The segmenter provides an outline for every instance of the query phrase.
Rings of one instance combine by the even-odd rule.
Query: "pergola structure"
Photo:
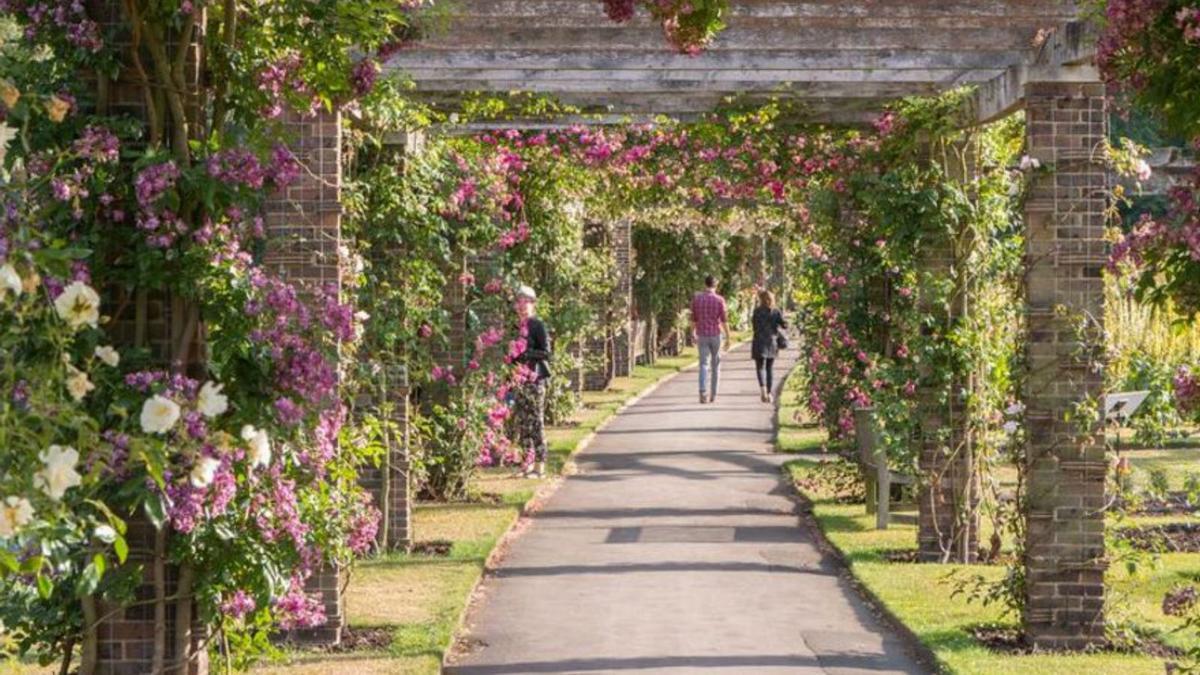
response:
[[[1027,117],[1028,153],[1055,170],[1036,176],[1026,206],[1028,348],[1024,397],[1029,441],[1028,532],[1025,551],[1027,633],[1039,647],[1073,648],[1103,641],[1105,456],[1102,440],[1067,421],[1080,403],[1099,396],[1103,377],[1088,355],[1087,341],[1058,309],[1065,307],[1099,322],[1103,300],[1101,270],[1108,253],[1103,237],[1108,176],[1095,151],[1106,135],[1105,93],[1094,64],[1091,30],[1078,20],[1077,3],[1061,0],[732,0],[726,27],[704,53],[693,57],[673,53],[656,24],[643,15],[626,24],[609,23],[598,0],[465,0],[442,27],[386,64],[412,78],[421,97],[450,103],[471,92],[499,94],[518,91],[546,94],[606,121],[623,116],[669,115],[685,119],[712,110],[730,95],[752,100],[776,96],[803,101],[815,123],[866,124],[896,97],[932,94],[966,84],[977,86],[974,115],[985,122],[1022,109]],[[919,539],[923,557],[934,558],[947,549],[954,502],[972,491],[968,472],[946,464],[938,448],[928,443],[921,456],[925,474],[942,478],[923,489]],[[960,547],[964,559],[974,556],[974,540]],[[525,119],[526,126],[552,122]]]

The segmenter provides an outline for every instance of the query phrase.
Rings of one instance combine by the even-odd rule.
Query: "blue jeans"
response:
[[[718,386],[722,339],[720,335],[714,336],[698,336],[697,341],[699,352],[699,390],[701,394],[705,394],[709,376],[709,371],[711,366],[711,398],[715,398]]]

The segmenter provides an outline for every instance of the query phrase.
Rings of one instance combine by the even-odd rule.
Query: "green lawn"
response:
[[[865,514],[863,505],[841,505],[814,495],[813,513],[832,544],[844,554],[853,573],[874,596],[930,648],[946,671],[962,675],[1085,673],[1090,675],[1161,674],[1164,667],[1161,659],[1133,654],[1028,655],[1014,656],[993,652],[975,640],[968,630],[973,626],[1001,622],[1011,623],[997,607],[971,603],[962,597],[952,597],[955,579],[979,574],[992,581],[1004,574],[1003,566],[961,565],[939,565],[887,562],[885,553],[915,549],[915,525],[895,525],[883,532],[873,530],[874,517]],[[1163,616],[1158,606],[1163,593],[1177,580],[1195,577],[1200,570],[1200,555],[1164,556],[1161,566],[1133,578],[1115,567],[1110,576],[1114,590],[1125,595],[1129,618],[1145,629],[1167,633],[1176,621]],[[812,466],[807,460],[795,460],[787,465],[793,476],[801,476]],[[1181,646],[1186,643],[1183,634],[1174,634],[1166,641]]]
[[[1073,654],[1005,655],[991,651],[970,634],[971,627],[987,624],[1015,625],[1015,617],[1005,617],[999,607],[968,602],[963,596],[952,597],[956,579],[980,575],[989,581],[1003,578],[1004,566],[932,565],[888,561],[889,552],[912,551],[916,546],[916,526],[900,524],[885,531],[874,530],[874,516],[868,516],[862,504],[836,504],[825,494],[811,493],[814,516],[833,545],[843,553],[856,579],[934,652],[944,671],[964,675],[1083,673],[1090,675],[1160,674],[1165,671],[1162,659],[1138,654]],[[1125,623],[1174,647],[1187,648],[1196,642],[1195,634],[1174,631],[1182,621],[1163,615],[1160,604],[1165,593],[1179,583],[1200,583],[1200,555],[1176,553],[1147,557],[1133,574],[1117,563],[1109,570],[1110,619]],[[799,378],[789,378],[780,406],[778,451],[798,456],[786,465],[793,479],[803,478],[820,458],[825,435],[808,422],[809,416],[800,403]],[[1172,445],[1168,448],[1124,450],[1135,470],[1135,482],[1143,483],[1152,469],[1166,470],[1171,489],[1180,490],[1187,473],[1200,471],[1200,448]],[[1146,525],[1198,520],[1197,516],[1174,515],[1170,516],[1138,516],[1120,521],[1119,526]],[[1014,482],[1015,468],[999,472],[1000,481]],[[981,540],[990,536],[990,522],[981,522]]]
[[[448,557],[397,554],[361,562],[355,567],[347,593],[347,616],[351,627],[385,627],[393,630],[393,641],[387,650],[359,651],[345,655],[314,654],[296,651],[286,653],[284,662],[256,667],[255,673],[285,675],[314,675],[335,672],[373,675],[399,673],[438,674],[445,651],[450,647],[471,593],[483,573],[488,556],[534,494],[540,481],[511,477],[508,469],[491,469],[481,473],[475,485],[480,495],[500,495],[501,503],[420,504],[414,508],[414,526],[417,542],[444,541],[454,542]],[[581,443],[629,400],[664,378],[695,362],[695,350],[690,348],[677,357],[659,358],[653,366],[636,366],[631,377],[616,379],[607,391],[583,393],[583,406],[570,425],[549,430],[551,460],[548,465],[553,472],[561,472]]]

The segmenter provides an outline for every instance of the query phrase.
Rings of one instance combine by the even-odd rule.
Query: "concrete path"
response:
[[[621,414],[578,459],[581,472],[567,479],[513,545],[498,571],[483,584],[481,599],[469,621],[467,640],[471,648],[446,671],[459,674],[652,672],[657,673],[926,673],[907,653],[903,642],[884,629],[803,529],[778,468],[784,458],[772,455],[773,406],[761,403],[747,346],[726,355],[717,403],[699,405],[695,371],[682,373]],[[777,363],[782,374],[791,363]]]

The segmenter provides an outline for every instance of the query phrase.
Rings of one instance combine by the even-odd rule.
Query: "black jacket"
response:
[[[538,379],[543,380],[552,376],[549,364],[552,354],[547,330],[544,323],[536,317],[531,317],[528,321],[528,334],[526,338],[526,348],[518,360],[538,372]]]
[[[752,317],[753,334],[752,347],[752,358],[777,358],[778,351],[776,337],[781,329],[787,329],[787,324],[779,310],[759,306],[754,311]]]

